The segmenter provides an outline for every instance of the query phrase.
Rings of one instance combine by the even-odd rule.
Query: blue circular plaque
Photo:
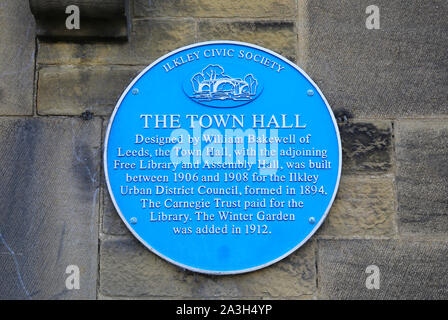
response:
[[[116,106],[107,129],[104,158],[106,180],[113,203],[126,226],[146,247],[159,256],[183,268],[210,274],[233,274],[247,272],[265,267],[284,258],[304,244],[316,231],[323,222],[335,198],[341,174],[341,144],[337,124],[328,103],[315,83],[296,65],[274,52],[251,44],[229,41],[215,41],[196,44],[178,49],[160,58],[141,72],[125,91]]]

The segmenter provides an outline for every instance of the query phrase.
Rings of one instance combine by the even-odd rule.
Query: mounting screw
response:
[[[311,224],[315,224],[316,221],[314,217],[310,217],[309,219],[309,223]]]
[[[307,95],[309,96],[313,96],[314,95],[314,91],[310,89],[307,91]]]
[[[138,95],[139,93],[139,89],[138,88],[134,88],[132,91],[133,96],[134,95]]]
[[[138,220],[137,219],[136,217],[132,217],[130,220],[131,225],[132,224],[136,224]]]

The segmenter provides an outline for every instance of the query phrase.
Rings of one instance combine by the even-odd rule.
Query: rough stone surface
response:
[[[33,112],[33,90],[35,58],[35,24],[29,8],[28,0],[2,0],[0,7],[0,115],[31,115]]]
[[[343,159],[343,169],[344,173],[361,172],[372,173],[377,172],[381,173],[388,172],[392,167],[392,155],[393,151],[392,144],[392,126],[390,122],[351,122],[347,123],[340,123],[339,126],[342,143]]]
[[[117,212],[112,202],[107,186],[104,185],[103,190],[102,215],[102,229],[103,233],[114,235],[127,235],[132,236],[132,235],[123,222]]]
[[[101,231],[106,234],[113,235],[119,235],[133,237],[131,233],[123,222],[116,210],[110,196],[106,183],[104,169],[102,166],[103,176],[101,186],[101,206],[100,210],[101,222]],[[105,138],[110,119],[108,116],[103,122],[102,139],[104,145]]]
[[[198,36],[200,41],[208,41],[220,39],[241,41],[256,44],[268,48],[281,54],[292,61],[296,61],[296,52],[297,34],[295,26],[293,22],[281,21],[231,22],[200,21],[198,28]]]
[[[134,44],[136,59],[142,61],[147,61],[149,58],[156,59],[169,52],[180,47],[193,43],[195,38],[195,25],[192,19],[179,20],[175,19],[166,21],[150,20],[138,20],[133,23],[136,30],[133,40],[131,40],[131,45]]]
[[[73,66],[45,66],[39,72],[39,88],[37,98],[37,106],[38,114],[43,115],[79,115],[87,110],[98,115],[110,115],[119,98],[131,81],[144,67],[100,66],[94,68],[86,66],[77,67]]]
[[[342,176],[338,193],[334,203],[326,220],[319,231],[320,236],[342,237],[393,236],[395,231],[394,223],[395,219],[395,192],[392,176],[370,177],[372,176]]]
[[[44,65],[47,64],[52,65],[56,64],[60,65],[97,64],[130,64],[129,62],[134,61],[135,57],[129,42],[72,42],[50,42],[38,39],[38,53],[37,60],[40,65]]]
[[[83,43],[65,42],[51,42],[39,41],[39,47],[38,62],[41,64],[93,64],[148,65],[153,61],[163,55],[179,47],[193,43],[195,40],[195,26],[193,20],[189,19],[175,20],[176,19],[162,20],[157,20],[146,19],[134,21],[133,31],[128,42],[87,42]]]
[[[127,40],[128,31],[128,20],[125,13],[129,10],[129,1],[119,0],[79,0],[75,1],[71,0],[29,0],[32,13],[36,21],[36,32],[38,37],[43,37],[52,39],[65,41],[69,40],[82,41],[102,38]],[[67,28],[67,19],[74,12],[66,9],[71,5],[77,5],[80,15],[80,28]]]
[[[415,234],[446,237],[448,230],[448,167],[447,163],[448,145],[448,126],[446,121],[404,121],[397,124],[397,132],[396,148],[397,156],[397,176],[398,198],[399,232],[407,234]]]
[[[100,267],[100,293],[107,296],[132,297],[156,297],[171,298],[175,297],[192,298],[238,298],[243,297],[272,298],[295,297],[313,294],[316,286],[315,253],[314,243],[310,242],[283,260],[267,268],[251,273],[232,276],[213,276],[197,274],[178,268],[152,253],[134,239],[111,238],[102,241],[100,253],[101,258]]]
[[[101,122],[97,120],[84,121],[80,119],[0,118],[0,175],[2,179],[0,194],[0,299],[94,299],[96,295],[96,284],[97,274],[99,185],[98,181],[100,152]],[[67,275],[66,268],[70,265],[77,265],[80,270],[80,290],[67,290],[65,283]]]
[[[380,8],[380,30],[370,30],[366,28],[366,8],[373,3],[367,0],[358,1],[346,0],[341,1],[325,0],[299,0],[299,7],[306,11],[306,20],[300,21],[299,34],[299,49],[302,53],[305,71],[316,81],[326,96],[333,108],[348,110],[356,117],[372,117],[376,118],[447,115],[448,69],[448,52],[445,47],[448,40],[448,3],[443,0],[412,2],[405,0],[394,1],[378,0],[374,4]]]
[[[448,274],[445,269],[448,262],[448,242],[436,242],[385,240],[320,240],[318,250],[318,280],[321,298],[343,299],[448,299]],[[366,274],[366,268],[370,265],[376,265],[380,272],[380,289],[366,289],[366,280],[370,274]]]
[[[150,1],[144,0],[135,0],[134,13],[136,17],[143,17],[147,16],[154,17],[164,17],[168,16],[177,17],[222,17],[226,18],[245,17],[268,18],[277,17],[285,18],[288,17],[294,17],[296,12],[296,4],[294,0],[265,0],[249,1],[229,0],[225,1],[219,0],[191,0],[187,1],[169,0],[154,0]]]

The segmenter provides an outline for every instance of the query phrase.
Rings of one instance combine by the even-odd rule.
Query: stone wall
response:
[[[0,217],[0,299],[104,299],[119,298],[158,299],[183,298],[342,299],[349,298],[382,299],[448,298],[448,110],[448,5],[446,1],[326,0],[132,0],[132,30],[128,42],[102,40],[52,42],[36,39],[34,19],[29,10],[28,0],[0,0]],[[339,193],[325,224],[307,244],[282,261],[260,271],[234,276],[207,276],[183,270],[155,256],[132,237],[116,214],[105,187],[101,152],[108,119],[119,96],[138,72],[157,58],[178,47],[205,40],[238,40],[261,45],[282,54],[302,67],[321,88],[338,119],[343,145],[343,173]],[[368,30],[365,26],[366,6],[376,4],[381,10],[381,30]],[[80,290],[67,290],[65,284],[67,265],[79,265],[81,272]],[[381,289],[368,290],[365,285],[368,265],[377,265],[381,273]]]

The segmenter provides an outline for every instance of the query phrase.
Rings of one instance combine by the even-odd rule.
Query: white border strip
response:
[[[330,210],[336,196],[340,183],[342,164],[342,152],[340,135],[337,123],[331,108],[327,100],[319,88],[309,76],[298,66],[284,57],[268,49],[256,45],[243,42],[227,40],[211,41],[201,42],[179,48],[159,58],[143,70],[131,83],[122,94],[114,109],[107,128],[104,147],[104,162],[105,178],[109,193],[115,208],[123,221],[127,227],[136,238],[151,251],[160,257],[182,268],[200,273],[218,275],[226,275],[246,273],[261,269],[271,265],[285,258],[298,249],[310,239],[319,228],[325,220]],[[194,268],[177,262],[159,253],[141,238],[128,223],[117,204],[110,185],[107,167],[107,147],[109,138],[110,130],[116,114],[122,102],[135,83],[148,71],[161,61],[173,55],[185,50],[211,44],[228,44],[239,45],[254,48],[268,53],[282,60],[292,66],[304,76],[312,85],[323,99],[333,122],[338,140],[339,160],[338,176],[333,195],[324,215],[305,239],[292,249],[278,258],[274,260],[259,266],[241,270],[231,271],[212,271]]]

